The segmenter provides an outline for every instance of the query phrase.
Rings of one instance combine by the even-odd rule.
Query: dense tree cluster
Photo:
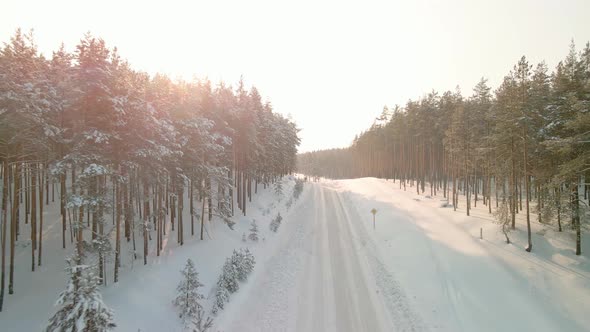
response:
[[[19,240],[25,226],[30,229],[32,271],[42,264],[43,209],[45,205],[58,204],[61,215],[61,240],[63,248],[74,242],[82,258],[92,254],[97,260],[99,283],[106,283],[106,263],[114,257],[114,282],[118,279],[122,238],[136,246],[136,236],[142,240],[144,265],[148,260],[148,244],[154,243],[159,256],[169,226],[181,246],[186,234],[195,235],[195,220],[202,240],[205,221],[217,216],[231,227],[235,204],[245,216],[247,204],[260,185],[266,186],[293,170],[299,143],[298,130],[292,121],[274,112],[269,102],[264,103],[255,86],[248,91],[241,80],[236,89],[221,83],[213,87],[209,81],[192,81],[172,80],[162,74],[153,76],[135,70],[101,39],[86,34],[71,54],[62,45],[49,59],[39,53],[31,35],[18,31],[0,50],[0,153],[2,185],[2,210],[1,217],[2,263],[0,310],[4,293],[6,256],[9,251],[9,293],[13,293],[15,254],[15,241]],[[190,208],[190,222],[183,219],[183,211]]]
[[[212,308],[212,313],[215,314],[224,309],[225,305],[230,299],[230,294],[235,293],[239,288],[239,282],[244,282],[252,272],[256,263],[255,258],[250,251],[247,249],[234,250],[231,257],[227,258],[217,282],[215,296],[214,304]]]
[[[351,147],[346,149],[319,151],[302,154],[298,158],[299,171],[308,175],[335,178],[363,177],[370,176],[400,180],[400,186],[414,185],[417,192],[424,192],[428,182],[432,196],[441,191],[457,208],[459,191],[466,195],[466,211],[469,216],[471,206],[481,199],[491,214],[493,205],[505,204],[509,212],[511,228],[515,228],[515,214],[526,213],[528,236],[528,250],[532,250],[530,221],[532,212],[543,223],[555,222],[560,232],[563,226],[562,220],[568,217],[576,234],[576,254],[581,255],[581,233],[584,218],[588,219],[588,182],[590,175],[590,43],[580,52],[576,52],[573,42],[569,54],[550,74],[544,62],[533,67],[523,56],[493,93],[484,78],[477,84],[471,96],[465,98],[459,91],[442,93],[431,92],[418,100],[411,100],[403,107],[386,108],[371,128],[355,138]]]

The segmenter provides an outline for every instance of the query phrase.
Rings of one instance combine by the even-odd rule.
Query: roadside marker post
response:
[[[374,207],[370,212],[372,213],[373,217],[373,224],[375,230],[375,216],[377,212],[377,211]]]

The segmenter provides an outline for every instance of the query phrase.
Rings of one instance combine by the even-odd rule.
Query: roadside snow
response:
[[[156,256],[155,233],[151,235],[148,265],[143,265],[141,232],[136,232],[137,250],[137,259],[133,259],[133,244],[122,239],[121,267],[119,283],[112,283],[113,271],[112,260],[107,267],[108,286],[100,288],[106,305],[113,309],[117,331],[170,332],[183,331],[183,327],[172,302],[176,294],[176,287],[181,277],[180,271],[189,258],[193,260],[203,286],[203,293],[207,298],[204,305],[208,315],[213,302],[213,288],[226,258],[230,256],[234,249],[249,248],[257,259],[255,270],[261,268],[269,252],[266,248],[276,234],[270,231],[269,224],[277,213],[288,214],[284,201],[279,202],[271,185],[264,190],[261,184],[248,207],[248,215],[243,217],[236,206],[235,226],[233,232],[221,221],[216,219],[206,223],[205,241],[200,241],[196,230],[194,237],[190,237],[190,211],[186,207],[183,212],[185,227],[185,243],[182,247],[176,243],[177,231],[171,232],[170,223],[166,224],[166,235],[162,242],[164,247],[160,257]],[[31,245],[28,225],[22,224],[15,261],[15,295],[5,295],[4,309],[0,316],[0,332],[43,331],[55,310],[54,304],[59,294],[66,286],[65,259],[70,253],[73,246],[70,242],[69,227],[67,233],[67,250],[61,249],[61,221],[56,191],[56,201],[45,208],[43,236],[43,265],[31,273]],[[259,225],[260,242],[242,242],[242,234],[247,233],[254,218]],[[283,196],[291,196],[294,186],[294,177],[288,176],[283,179]],[[231,301],[241,296],[241,290],[232,296]],[[105,220],[110,220],[111,216],[106,216]]]
[[[526,233],[521,220],[512,236],[513,245],[506,245],[503,237],[480,201],[470,217],[464,216],[464,209],[453,212],[452,208],[441,208],[441,197],[429,197],[398,189],[399,184],[372,178],[326,182],[325,185],[341,192],[347,204],[356,208],[360,221],[371,236],[388,271],[392,271],[422,317],[428,330],[459,331],[585,331],[590,322],[587,310],[590,300],[590,271],[587,258],[573,255],[573,241],[566,242],[557,234],[537,223],[534,228],[533,253],[523,251],[526,241]],[[369,211],[373,208],[378,209],[376,231],[372,229],[372,217]],[[479,239],[480,228],[483,228],[484,240]],[[589,252],[588,241],[585,237],[585,252]],[[466,207],[462,200],[459,207]]]

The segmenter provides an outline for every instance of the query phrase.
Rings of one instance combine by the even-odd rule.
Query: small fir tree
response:
[[[274,188],[274,190],[279,202],[281,201],[283,194],[283,188],[282,179],[278,179],[275,183]]]
[[[278,214],[271,222],[269,226],[270,230],[274,232],[277,232],[278,229],[281,224],[282,218],[282,217],[279,212]]]
[[[501,230],[504,235],[506,239],[506,243],[510,245],[510,239],[508,235],[511,229],[510,227],[511,221],[511,217],[509,205],[507,201],[504,199],[494,213],[495,223],[499,225]]]
[[[183,321],[186,326],[190,325],[198,316],[198,311],[203,309],[199,301],[205,298],[203,295],[199,293],[199,288],[203,286],[199,281],[198,274],[192,260],[188,259],[184,268],[181,272],[183,277],[177,287],[177,296],[174,303],[180,311],[179,316]]]
[[[253,220],[251,224],[250,233],[248,238],[252,241],[257,242],[258,242],[259,239],[258,234],[258,228],[255,220]]]

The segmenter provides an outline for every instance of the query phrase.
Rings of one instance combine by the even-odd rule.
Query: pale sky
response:
[[[292,117],[301,129],[301,151],[348,146],[356,134],[369,127],[385,105],[405,104],[408,99],[415,99],[434,89],[440,92],[460,86],[465,95],[471,94],[472,87],[485,75],[494,88],[523,54],[533,63],[545,60],[551,69],[566,55],[572,37],[579,49],[590,39],[590,0],[514,0],[476,1],[472,0],[356,1],[215,1],[125,1],[121,0],[63,1],[2,0],[0,7],[0,41],[7,42],[17,27],[34,30],[39,49],[48,56],[63,41],[71,51],[87,30],[104,39],[109,46],[117,46],[121,54],[134,68],[152,73],[161,72],[174,77],[207,77],[215,82],[221,80],[234,85],[243,74],[247,84],[254,84],[272,103],[276,111]]]

